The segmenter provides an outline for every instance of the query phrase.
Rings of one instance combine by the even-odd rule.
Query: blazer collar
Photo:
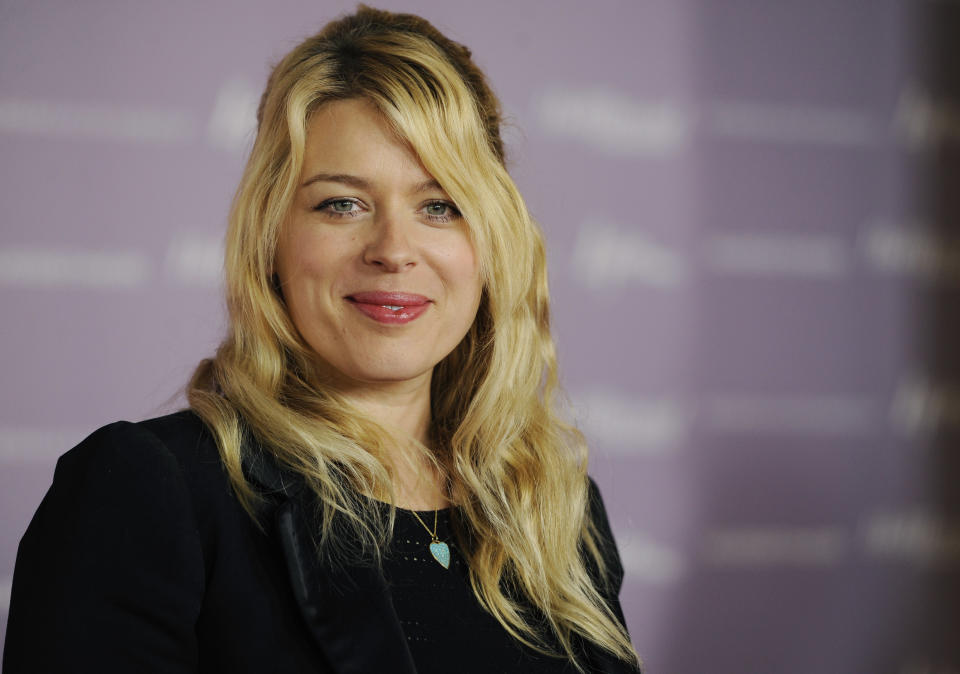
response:
[[[331,563],[318,553],[315,544],[311,499],[301,480],[280,468],[271,455],[261,450],[249,453],[244,465],[247,476],[266,490],[266,494],[275,504],[273,519],[283,551],[289,577],[299,608],[309,630],[334,670],[340,674],[367,674],[371,672],[395,672],[399,674],[416,674],[416,669],[384,578],[380,569],[372,565],[339,565]]]

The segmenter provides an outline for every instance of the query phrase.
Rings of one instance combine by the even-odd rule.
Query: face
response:
[[[326,103],[309,119],[301,183],[279,240],[275,268],[290,315],[303,339],[331,369],[331,374],[344,385],[393,385],[405,381],[428,390],[432,368],[459,344],[476,317],[482,286],[477,259],[460,212],[406,144],[394,134],[375,107],[366,100],[354,99]]]

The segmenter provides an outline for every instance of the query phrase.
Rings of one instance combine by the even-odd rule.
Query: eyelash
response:
[[[428,218],[435,222],[447,223],[459,219],[462,215],[458,208],[451,202],[443,200],[432,200],[423,205],[424,210],[432,206],[441,205],[447,207],[448,213],[442,216],[435,216],[427,214]]]
[[[346,217],[355,217],[363,211],[359,209],[343,212],[331,210],[332,205],[339,203],[349,203],[359,207],[359,203],[356,199],[342,198],[332,198],[323,201],[312,210],[319,212],[323,212],[328,215],[339,218]]]
[[[363,212],[359,201],[355,199],[338,197],[325,200],[312,209],[335,218],[356,217]],[[421,208],[429,221],[437,223],[448,223],[460,218],[462,214],[454,204],[448,201],[440,199],[434,199],[425,203]],[[446,206],[449,212],[445,215],[430,215],[425,209],[438,205]],[[359,207],[355,210],[345,211],[336,211],[331,208],[336,203],[349,203]]]

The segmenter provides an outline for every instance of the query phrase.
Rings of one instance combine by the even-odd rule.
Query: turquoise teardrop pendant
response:
[[[424,522],[416,511],[410,511],[431,536],[431,542],[429,545],[429,549],[434,559],[446,569],[449,569],[450,559],[450,550],[447,544],[439,540],[437,534],[438,510],[434,510],[434,526],[432,531]]]
[[[449,569],[450,559],[450,553],[449,546],[444,542],[435,540],[429,544],[430,551],[435,560],[442,565],[445,569]]]

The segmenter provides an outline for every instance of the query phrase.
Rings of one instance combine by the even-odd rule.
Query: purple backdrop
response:
[[[388,1],[379,6],[422,14],[472,49],[505,104],[511,170],[548,237],[556,333],[567,391],[594,450],[591,470],[604,492],[628,571],[622,597],[634,641],[652,673],[721,672],[955,674],[960,671],[956,640],[960,521],[950,479],[959,476],[953,438],[960,426],[960,400],[950,307],[960,280],[960,241],[948,226],[959,216],[951,185],[960,131],[960,87],[952,42],[960,22],[958,3],[929,0],[762,2],[758,0]],[[219,285],[221,241],[226,212],[251,140],[254,107],[271,62],[352,2],[0,1],[0,397],[0,630],[4,629],[17,542],[50,481],[55,458],[101,424],[162,414],[183,404],[179,392],[196,362],[211,352],[225,327]]]

